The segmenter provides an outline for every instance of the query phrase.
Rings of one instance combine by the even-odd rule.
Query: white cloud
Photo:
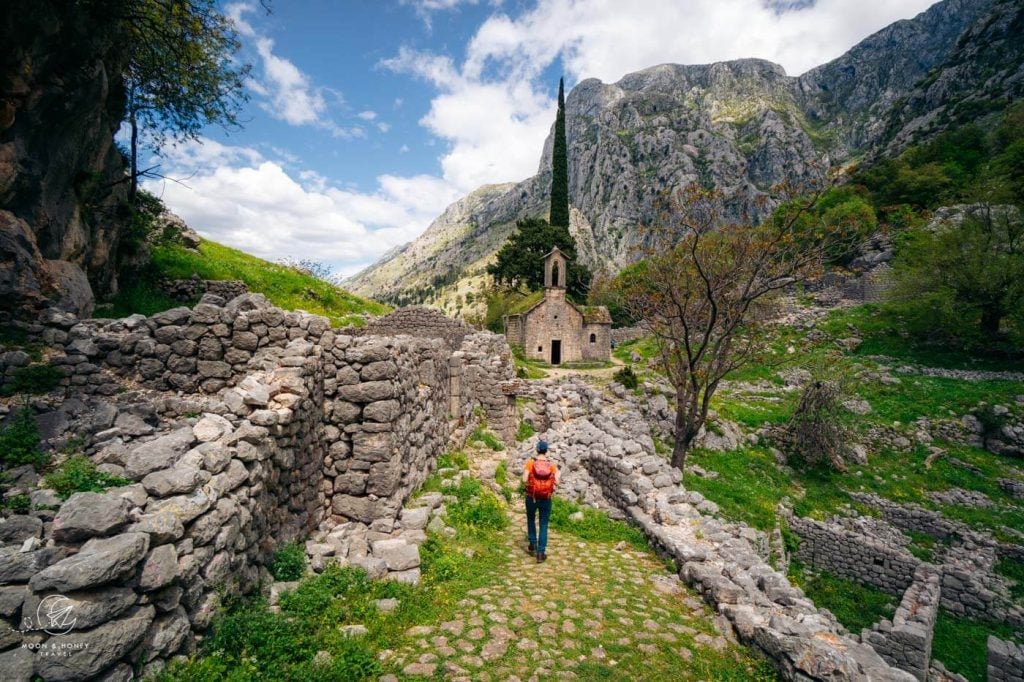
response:
[[[329,263],[345,275],[353,274],[386,250],[412,239],[457,196],[456,191],[440,178],[424,175],[409,177],[380,175],[376,190],[368,192],[337,188],[315,171],[304,170],[291,174],[275,161],[267,159],[254,150],[204,140],[178,146],[173,155],[165,156],[167,176],[188,178],[184,184],[151,180],[144,187],[158,195],[177,213],[204,236],[270,260],[291,256]]]
[[[372,121],[378,117],[377,113],[371,110],[366,110],[357,114],[358,118],[368,121]]]
[[[391,124],[386,122],[379,122],[374,125],[380,132],[385,133],[389,132],[391,128]]]
[[[399,149],[399,153],[403,153],[402,154],[410,152],[410,148],[407,144],[403,144]]]

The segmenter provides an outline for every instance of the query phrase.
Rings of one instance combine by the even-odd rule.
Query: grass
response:
[[[542,379],[547,377],[547,373],[543,370],[550,367],[550,365],[544,362],[532,359],[526,357],[525,352],[521,346],[512,345],[513,360],[517,376],[524,379]]]
[[[109,488],[128,485],[132,482],[122,477],[112,475],[98,470],[89,458],[83,455],[74,455],[65,460],[59,467],[45,476],[44,481],[45,486],[55,491],[59,497],[63,500],[78,492],[101,492]]]
[[[524,420],[519,423],[517,430],[516,437],[517,442],[524,442],[537,433],[532,423]]]
[[[264,294],[275,305],[288,310],[302,310],[327,317],[336,327],[359,322],[358,314],[382,315],[390,310],[387,306],[349,293],[329,283],[290,267],[271,263],[237,250],[204,239],[196,252],[178,245],[167,245],[155,247],[152,252],[153,276],[141,279],[123,290],[112,302],[111,316],[122,316],[136,312],[151,314],[180,304],[162,294],[155,282],[159,277],[178,279],[189,278],[196,274],[203,279],[216,280],[242,280],[251,291]]]
[[[689,454],[689,462],[719,473],[719,478],[703,478],[689,472],[684,472],[684,486],[688,489],[696,490],[719,505],[723,515],[733,520],[743,521],[756,528],[768,531],[777,525],[776,510],[777,504],[783,497],[796,495],[798,489],[789,478],[779,470],[771,453],[762,448],[746,447],[730,452],[719,452],[696,450]]]
[[[584,540],[609,543],[624,542],[639,550],[650,551],[650,547],[645,536],[641,530],[627,523],[611,519],[606,514],[588,507],[584,507],[555,496],[552,500],[552,508],[549,524],[550,528],[570,534]],[[570,517],[577,513],[582,513],[583,519],[574,520]]]
[[[1007,557],[1000,559],[996,566],[996,572],[1011,581],[1010,591],[1013,598],[1018,604],[1024,605],[1024,562]]]
[[[857,336],[863,343],[854,351],[855,356],[884,355],[903,362],[927,366],[960,369],[1010,370],[1019,369],[1019,361],[973,355],[964,350],[925,342],[908,333],[900,316],[882,305],[866,304],[857,307],[833,311],[819,325],[820,329],[838,338]]]
[[[470,443],[478,443],[493,451],[503,451],[505,448],[498,437],[482,426],[474,430],[466,440]]]
[[[883,618],[891,618],[895,612],[897,601],[895,597],[873,587],[862,585],[854,581],[838,577],[827,572],[807,569],[796,561],[792,561],[788,575],[792,581],[803,589],[818,607],[825,608],[832,612],[843,625],[854,634],[859,634],[862,629],[869,628]]]
[[[934,632],[932,657],[943,662],[948,669],[962,675],[972,682],[984,682],[987,678],[987,637],[992,635],[1005,640],[1014,639],[1014,628],[1005,624],[970,620],[960,616],[956,616],[940,610]]]

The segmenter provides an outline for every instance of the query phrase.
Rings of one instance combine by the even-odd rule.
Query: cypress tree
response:
[[[555,136],[553,145],[551,198],[550,217],[549,221],[552,226],[569,227],[569,217],[568,174],[565,121],[564,81],[560,78],[558,98],[558,108],[555,126]]]

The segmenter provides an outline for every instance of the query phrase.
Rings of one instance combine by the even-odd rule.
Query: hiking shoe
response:
[[[535,545],[531,542],[528,546],[528,552],[532,554],[535,552]]]
[[[536,556],[537,561],[538,563],[543,562],[546,560],[546,553],[544,552],[538,552]]]

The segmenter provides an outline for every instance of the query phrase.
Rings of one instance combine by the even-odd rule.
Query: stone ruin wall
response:
[[[1013,642],[1003,641],[993,636],[989,636],[987,643],[987,682],[1021,682],[1024,678],[1024,646]]]
[[[248,292],[248,286],[241,280],[204,280],[195,275],[191,278],[179,279],[162,279],[159,288],[173,299],[181,303],[188,304],[199,300],[203,295],[208,293],[218,296],[227,300],[231,300]]]
[[[941,598],[941,571],[929,564],[922,564],[915,572],[914,581],[904,594],[892,620],[885,619],[862,633],[862,640],[868,643],[890,664],[912,674],[921,682],[926,682],[930,666],[933,635]]]
[[[375,523],[378,530],[401,526],[402,502],[426,477],[438,456],[467,432],[467,423],[483,415],[499,434],[514,429],[502,385],[514,372],[505,340],[488,333],[466,335],[457,351],[441,339],[346,334],[315,315],[282,312],[257,295],[246,295],[227,303],[209,294],[198,306],[114,321],[82,320],[56,312],[32,331],[58,350],[49,360],[63,371],[67,396],[92,396],[122,403],[87,436],[89,455],[102,470],[128,478],[133,484],[99,493],[78,493],[65,501],[36,499],[61,505],[55,513],[38,507],[34,515],[12,517],[0,524],[0,669],[13,679],[90,679],[102,674],[128,677],[135,660],[155,671],[173,655],[192,652],[224,596],[250,592],[270,582],[265,563],[281,544],[329,528]],[[21,644],[40,647],[61,642],[30,622],[27,633],[18,630],[51,593],[71,599],[78,617],[73,640],[90,646],[66,658],[39,656]],[[384,552],[387,531],[373,536]]]

